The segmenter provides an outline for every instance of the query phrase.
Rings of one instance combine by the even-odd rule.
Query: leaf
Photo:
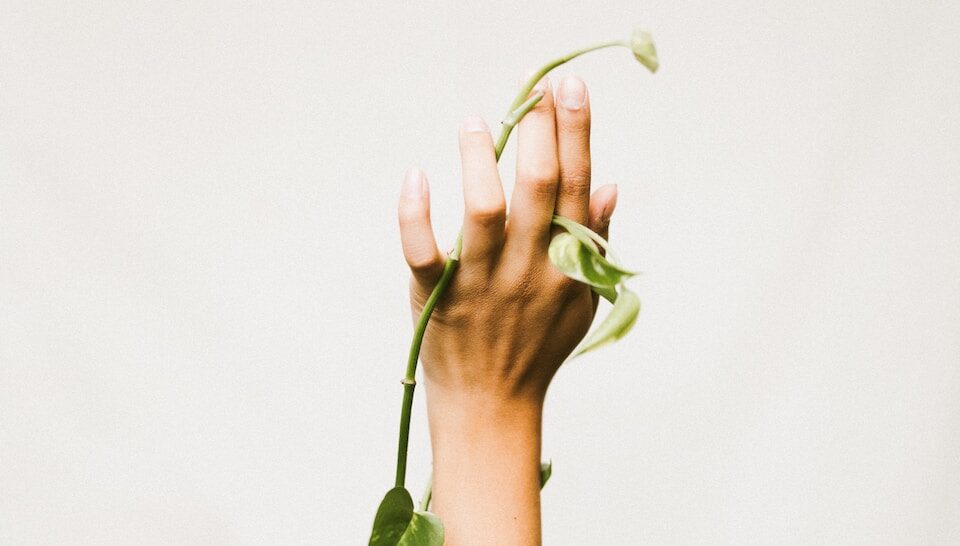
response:
[[[409,525],[413,515],[413,501],[406,489],[402,487],[395,487],[387,492],[379,507],[376,515],[370,540],[368,546],[391,546],[396,545]]]
[[[415,511],[412,498],[407,490],[403,487],[396,487],[387,492],[377,511],[370,539],[369,546],[442,546],[444,538],[442,523],[436,515],[425,511]]]
[[[631,48],[636,59],[648,69],[652,73],[656,72],[659,66],[659,62],[655,46],[650,32],[637,28],[632,34],[630,42]]]
[[[592,253],[588,250],[587,246],[581,243],[578,252],[578,258],[582,266],[582,273],[589,280],[591,285],[601,287],[608,287],[612,288],[626,279],[633,276],[633,272],[626,272],[618,267],[613,266],[602,257]]]
[[[442,523],[439,517],[430,512],[422,511],[414,511],[410,524],[399,541],[398,546],[442,546],[444,542],[444,532]]]
[[[619,268],[611,267],[609,263],[601,257],[589,251],[587,245],[570,232],[557,234],[552,240],[547,253],[555,267],[569,277],[592,286],[600,288],[611,288],[633,275],[633,272],[625,272]],[[606,296],[612,295],[606,290]],[[594,244],[589,239],[588,244]]]
[[[589,284],[591,284],[583,272],[583,265],[580,261],[579,257],[580,247],[583,245],[574,236],[569,233],[559,233],[552,239],[548,249],[548,255],[554,266],[567,276],[576,280]]]
[[[552,223],[564,228],[569,233],[578,239],[588,249],[605,268],[617,270],[626,276],[632,276],[637,274],[638,272],[625,269],[617,264],[612,250],[606,240],[599,235],[588,228],[568,218],[557,215],[553,215]],[[597,244],[604,249],[607,255],[606,257],[600,254]]]
[[[591,286],[592,290],[612,303],[616,303],[615,302],[617,298],[617,293],[614,287],[599,287]]]
[[[573,353],[572,358],[618,340],[628,333],[635,323],[640,310],[640,301],[636,294],[627,289],[623,286],[610,312],[596,329],[584,341],[580,347]]]
[[[552,475],[552,461],[548,461],[547,463],[541,463],[540,476],[540,485],[541,489],[544,487]]]

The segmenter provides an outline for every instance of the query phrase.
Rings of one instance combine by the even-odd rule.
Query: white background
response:
[[[960,528],[960,10],[953,2],[618,2],[605,3],[361,3],[3,2],[0,8],[0,544],[360,544],[366,541],[376,505],[392,482],[402,371],[411,329],[395,207],[404,168],[417,163],[431,179],[435,225],[443,247],[452,244],[462,217],[456,125],[474,112],[496,126],[524,70],[577,47],[627,35],[637,23],[653,30],[663,67],[651,77],[622,49],[594,53],[558,70],[583,76],[592,92],[595,183],[618,182],[621,196],[610,235],[622,258],[645,272],[631,284],[644,300],[640,320],[630,337],[562,369],[547,398],[544,451],[556,470],[543,495],[545,544],[959,544]],[[418,497],[430,466],[422,397],[414,412],[410,487]],[[513,186],[513,147],[502,165],[508,192]]]

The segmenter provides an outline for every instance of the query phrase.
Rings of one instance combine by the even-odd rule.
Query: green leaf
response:
[[[553,224],[564,228],[569,233],[578,239],[586,248],[607,269],[612,269],[618,271],[624,275],[629,277],[637,274],[638,272],[625,269],[617,264],[614,253],[605,239],[585,226],[567,218],[555,214],[552,219]],[[600,254],[597,245],[605,250],[607,255],[606,257]]]
[[[431,512],[421,511],[414,511],[413,517],[406,531],[401,538],[397,546],[442,546],[444,542],[444,531],[440,518]]]
[[[626,273],[620,268],[612,267],[606,260],[590,251],[585,243],[570,232],[557,234],[553,239],[548,249],[548,255],[554,266],[569,277],[597,288],[611,288],[633,275],[632,271]],[[611,296],[609,291],[605,291],[607,296]],[[589,239],[588,244],[594,244]]]
[[[610,312],[596,329],[584,341],[579,348],[573,353],[572,358],[618,340],[628,333],[635,323],[640,310],[640,301],[636,294],[627,289],[623,286]]]
[[[583,272],[583,265],[580,260],[580,249],[582,245],[574,236],[568,233],[559,233],[552,239],[548,249],[548,255],[550,260],[554,266],[567,276],[576,280],[589,284],[591,284]]]
[[[614,287],[599,287],[591,286],[592,290],[612,303],[616,303],[615,302],[617,298],[617,293]]]
[[[415,511],[412,498],[407,490],[402,487],[396,487],[387,492],[377,511],[370,539],[369,546],[442,546],[444,538],[442,523],[436,515],[426,511]]]
[[[402,487],[396,487],[387,492],[377,511],[370,540],[368,546],[391,546],[396,545],[409,525],[413,515],[413,501],[406,489]]]
[[[566,217],[558,215],[553,215],[551,220],[552,224],[557,225],[577,236],[579,239],[583,239],[585,244],[590,244],[583,238],[585,237],[594,241],[606,250],[610,250],[607,241],[585,226]]]
[[[541,463],[540,476],[540,485],[541,489],[544,487],[552,475],[552,461],[548,461],[547,463]]]

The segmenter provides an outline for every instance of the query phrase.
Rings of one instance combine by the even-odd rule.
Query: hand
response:
[[[557,230],[550,225],[554,213],[586,225],[605,238],[617,195],[615,185],[602,186],[590,197],[590,109],[586,87],[580,79],[570,77],[563,80],[555,100],[546,78],[539,83],[546,95],[519,123],[516,182],[508,215],[490,130],[479,117],[466,118],[459,130],[465,209],[461,261],[431,317],[421,348],[434,460],[434,510],[443,519],[447,545],[478,544],[540,544],[539,472],[542,405],[548,385],[559,367],[588,331],[599,299],[586,285],[562,275],[548,260],[548,246]],[[419,169],[407,171],[398,210],[404,254],[412,273],[409,296],[415,323],[443,268],[446,256],[438,247],[430,224],[428,183]]]
[[[420,355],[429,391],[463,392],[505,398],[541,399],[557,369],[588,331],[597,305],[597,295],[586,285],[564,276],[550,263],[546,252],[555,229],[550,222],[554,213],[584,224],[603,236],[616,201],[616,186],[602,186],[590,199],[590,109],[584,82],[571,76],[562,82],[556,106],[547,78],[539,82],[546,95],[519,125],[516,181],[507,221],[505,198],[496,163],[492,135],[483,120],[473,117],[465,119],[459,131],[465,211],[462,255],[457,271],[434,311],[424,338]],[[428,188],[425,176],[416,168],[408,170],[399,207],[401,234],[405,257],[412,271],[410,294],[412,313],[416,321],[443,268],[445,256],[438,248],[430,225]]]

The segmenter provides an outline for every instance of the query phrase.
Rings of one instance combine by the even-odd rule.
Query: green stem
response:
[[[405,377],[403,381],[404,391],[402,403],[395,487],[405,487],[406,467],[413,396],[416,383],[415,376],[422,340],[431,315],[439,299],[449,284],[457,266],[462,248],[462,239],[463,233],[461,229],[454,248],[445,262],[443,272],[425,304],[418,321],[409,352]],[[542,77],[555,68],[583,54],[607,47],[620,46],[631,47],[628,41],[616,40],[581,49],[548,62],[529,79],[519,91],[501,125],[501,131],[495,147],[495,158],[499,161],[513,128],[527,114],[545,94],[539,93],[529,96],[534,87]],[[430,497],[425,495],[426,505],[429,506]]]
[[[589,47],[577,50],[567,55],[554,59],[546,64],[532,76],[520,90],[510,106],[508,113],[514,111],[525,99],[536,84],[548,73],[555,68],[583,54],[600,49],[610,47],[621,46],[631,48],[629,41],[621,40],[615,40],[613,41],[605,42]]]
[[[462,247],[462,230],[454,249],[450,254],[444,266],[441,276],[424,306],[418,321],[409,353],[405,377],[402,382],[404,386],[404,392],[402,404],[397,464],[395,486],[400,487],[405,486],[406,463],[408,447],[410,422],[413,396],[416,383],[415,376],[422,341],[429,319],[438,300],[451,280],[454,272],[459,262],[459,258]]]
[[[501,132],[495,147],[495,159],[499,161],[510,134],[519,121],[545,96],[543,91],[538,91],[521,104],[514,110],[510,112],[507,116],[501,123]]]
[[[419,511],[428,511],[430,504],[432,500],[432,488],[433,476],[431,472],[426,489],[421,499],[419,507]]]

